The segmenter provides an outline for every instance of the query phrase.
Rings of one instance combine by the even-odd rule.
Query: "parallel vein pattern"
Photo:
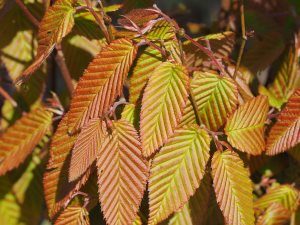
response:
[[[218,203],[225,218],[226,224],[243,225],[254,225],[253,197],[252,196],[252,186],[251,181],[249,177],[250,175],[248,171],[244,166],[243,162],[236,153],[227,150],[222,153],[218,151],[214,154],[212,161],[212,168],[213,182]]]
[[[169,221],[168,225],[197,225],[206,224],[207,219],[211,220],[211,218],[208,218],[208,211],[209,203],[211,196],[212,192],[211,188],[212,184],[210,175],[206,174],[203,178],[200,183],[200,187],[197,189],[195,193],[190,199],[183,207],[180,211],[176,212],[173,216]]]
[[[265,148],[264,133],[264,124],[266,120],[269,107],[267,97],[263,96],[259,96],[254,98],[238,108],[229,118],[225,127],[225,131],[228,136],[228,140],[233,146],[241,151],[246,152],[253,155],[260,155]]]
[[[92,164],[96,159],[102,143],[104,139],[107,134],[105,122],[100,119],[92,119],[87,125],[83,127],[75,143],[74,147],[72,151],[70,166],[69,173],[69,181],[74,181],[84,173]]]
[[[175,211],[179,210],[189,199],[193,195],[200,184],[201,179],[203,178],[207,162],[209,158],[209,154],[210,136],[202,129],[201,129],[196,125],[189,125],[182,128],[176,129],[174,136],[171,137],[167,143],[154,158],[152,164],[150,171],[149,190],[149,202],[150,208],[149,225],[154,225],[165,219]]]
[[[79,128],[85,125],[90,119],[100,117],[104,115],[115,100],[121,93],[125,77],[126,77],[137,52],[137,48],[133,45],[131,41],[126,39],[117,39],[101,50],[101,51],[90,64],[79,81],[72,100],[70,108],[68,124],[70,132],[74,132]]]
[[[86,209],[86,208],[79,206],[69,206],[62,212],[55,222],[54,225],[90,225],[89,219],[88,217],[89,215],[87,210]]]
[[[215,131],[219,129],[226,121],[227,116],[229,115],[236,109],[238,101],[238,91],[237,86],[231,78],[208,72],[195,72],[194,77],[191,82],[191,91],[194,97],[200,117],[202,123],[206,125],[208,129]]]
[[[278,225],[287,224],[291,216],[291,212],[281,206],[281,205],[277,203],[273,203],[270,207],[267,208],[263,215],[259,217],[256,224],[259,225]]]
[[[70,159],[70,154],[76,140],[77,136],[69,136],[68,133],[67,121],[68,115],[66,114],[61,121],[54,136],[53,136],[51,145],[50,150],[50,158],[47,166],[47,170],[44,175],[44,188],[46,204],[48,209],[49,217],[52,218],[63,208],[67,205],[66,204],[80,188],[84,185],[88,178],[90,174],[90,170],[87,170],[84,175],[83,175],[74,182],[69,182],[68,179]]]
[[[297,89],[295,93],[291,96],[287,104],[278,117],[276,123],[271,129],[269,136],[267,140],[267,151],[266,151],[268,155],[275,155],[286,151],[300,143],[300,89]]]
[[[49,8],[41,21],[38,36],[38,44],[37,55],[34,63],[28,68],[23,72],[23,78],[25,78],[36,70],[50,54],[57,43],[61,42],[63,38],[71,31],[74,25],[74,19],[73,14],[75,13],[75,9],[73,7],[74,0],[57,0],[54,5]]]
[[[298,190],[293,187],[289,185],[282,185],[271,189],[254,203],[254,208],[259,212],[264,210],[269,207],[273,204],[275,203],[279,204],[286,209],[292,212],[296,210],[298,206],[299,192]]]
[[[42,139],[47,132],[50,131],[50,127],[52,123],[52,113],[43,108],[38,108],[19,119],[15,124],[8,128],[6,132],[0,137],[0,176],[11,170],[19,166],[27,157],[31,153],[34,148]]]
[[[151,156],[160,146],[162,146],[173,133],[179,122],[183,114],[183,110],[187,102],[188,94],[189,78],[187,74],[187,70],[181,65],[173,64],[169,62],[165,62],[160,65],[152,74],[146,87],[142,102],[141,119],[141,135],[143,151],[143,155],[147,157]]]
[[[125,120],[120,120],[116,122],[113,122],[113,129],[112,134],[105,139],[100,150],[97,162],[98,178],[99,196],[103,213],[108,225],[131,225],[136,217],[145,188],[148,171],[148,166],[146,161],[142,158],[141,147],[137,132],[134,128],[132,124]]]

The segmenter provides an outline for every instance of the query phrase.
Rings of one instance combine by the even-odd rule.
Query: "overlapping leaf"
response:
[[[136,103],[141,97],[142,91],[143,91],[150,76],[155,69],[163,62],[163,58],[160,51],[150,46],[149,45],[142,53],[138,59],[134,68],[133,73],[130,79],[130,103]],[[175,34],[172,29],[172,28],[168,22],[163,20],[157,22],[147,35],[147,39],[148,38],[155,40],[165,40],[165,47],[167,51],[172,51],[172,42],[174,45]],[[173,58],[175,58],[174,55],[173,53]]]
[[[88,178],[90,174],[90,170],[87,170],[86,173],[76,180],[70,183],[68,180],[68,175],[70,160],[70,154],[76,140],[77,136],[69,136],[67,123],[68,115],[66,114],[60,123],[56,132],[52,139],[50,151],[50,158],[47,166],[47,170],[44,176],[44,186],[45,198],[50,218],[53,218],[60,210],[66,206],[68,202],[79,189],[84,185]]]
[[[149,200],[150,208],[149,225],[154,225],[165,219],[175,211],[180,209],[189,199],[193,195],[200,184],[201,179],[203,178],[207,162],[209,158],[209,154],[210,136],[202,129],[201,129],[195,124],[176,129],[174,136],[171,137],[167,143],[154,158],[152,164],[150,172],[149,189]]]
[[[292,212],[296,210],[298,206],[299,191],[293,187],[289,185],[283,185],[273,188],[271,188],[267,193],[260,198],[254,203],[254,207],[258,213],[259,213],[270,207],[272,204],[277,203],[279,204],[286,209]]]
[[[90,119],[100,117],[104,115],[115,100],[121,93],[123,86],[124,79],[127,74],[136,55],[137,49],[132,43],[132,42],[126,39],[117,39],[102,49],[100,53],[96,57],[90,64],[83,75],[78,84],[74,94],[70,109],[68,122],[69,130],[72,133],[87,123]]]
[[[113,122],[112,133],[104,141],[99,152],[98,161],[97,159],[98,176],[99,196],[101,204],[101,208],[108,224],[111,225],[132,224],[137,214],[143,195],[146,183],[148,166],[146,161],[142,158],[141,145],[137,133],[132,124],[125,120],[121,120]]]
[[[278,117],[277,121],[273,127],[272,127],[267,140],[267,149],[266,153],[269,155],[274,155],[286,151],[300,143],[300,89],[297,89],[293,95],[290,98],[287,104],[283,110]]]
[[[203,178],[200,184],[200,186],[196,191],[196,192],[190,199],[183,207],[180,211],[176,212],[170,220],[168,224],[171,225],[194,225],[205,224],[206,220],[212,218],[207,218],[208,216],[207,214],[209,202],[212,193],[211,190],[211,179],[210,175],[206,174]]]
[[[250,175],[248,171],[244,166],[243,162],[236,153],[227,150],[223,152],[216,151],[214,155],[212,161],[212,170],[213,180],[217,201],[223,213],[225,220],[227,224],[242,225],[254,225],[253,197],[252,196],[252,186],[251,181],[249,177]]]
[[[74,25],[74,19],[73,15],[75,11],[73,7],[74,0],[57,0],[54,5],[49,8],[43,18],[40,25],[38,37],[38,46],[36,58],[34,63],[28,68],[23,72],[23,77],[20,78],[25,79],[31,74],[38,68],[49,55],[52,51],[56,44],[60,42],[72,29]]]
[[[33,150],[35,146],[39,143],[45,134],[50,131],[50,127],[52,123],[52,113],[43,108],[39,108],[24,116],[16,122],[13,126],[9,127],[5,133],[0,137],[0,174],[2,175],[11,170],[19,166]]]
[[[210,47],[212,51],[217,58],[227,58],[231,53],[233,49],[235,42],[235,34],[231,32],[223,32],[225,33],[221,33],[213,34],[193,39],[198,42],[202,45],[208,47]],[[186,55],[186,59],[187,67],[197,67],[203,64],[203,62],[209,60],[208,56],[199,49],[192,43],[190,41],[186,41],[183,45],[183,50],[185,51]],[[209,46],[207,46],[207,43],[209,43]]]
[[[278,225],[287,224],[288,220],[289,221],[291,214],[287,209],[283,208],[280,204],[275,203],[268,207],[262,216],[258,218],[257,225]]]
[[[293,43],[283,57],[282,62],[276,75],[275,74],[275,79],[271,85],[269,86],[267,91],[265,90],[269,97],[271,95],[270,102],[274,107],[281,108],[282,104],[286,102],[290,96],[295,90],[296,88],[300,87],[300,77],[298,71],[297,71],[299,66],[298,63],[298,57],[297,46],[294,46],[298,43],[296,38],[296,43]]]
[[[42,212],[43,199],[42,186],[42,163],[37,153],[38,153],[37,148],[33,155],[28,162],[26,166],[13,172],[8,175],[2,176],[0,178],[1,187],[0,188],[0,224],[16,225],[25,224],[38,225],[40,221],[40,216]]]
[[[226,121],[227,116],[231,114],[236,108],[238,103],[238,91],[237,86],[233,80],[228,77],[220,76],[217,74],[209,72],[195,72],[193,78],[191,82],[191,92],[196,103],[197,109],[202,123],[206,125],[208,129],[216,131],[223,125]]]
[[[136,108],[134,104],[126,104],[122,112],[122,119],[126,120],[132,124],[134,123],[136,114]]]
[[[266,120],[269,107],[267,97],[263,96],[259,96],[252,99],[241,106],[230,116],[225,127],[225,131],[228,136],[228,140],[232,145],[234,147],[244,152],[254,155],[260,155],[265,148],[264,133],[264,124]]]
[[[70,206],[65,209],[59,216],[55,222],[54,225],[66,225],[64,224],[73,225],[88,225],[90,224],[88,216],[88,212],[87,209],[79,205],[80,206]]]
[[[70,166],[69,173],[69,181],[73,181],[80,177],[92,164],[96,160],[97,154],[105,137],[107,134],[105,122],[99,119],[92,119],[87,125],[83,127],[75,143],[74,147],[72,151]]]
[[[169,62],[165,62],[158,67],[152,74],[146,87],[142,102],[141,119],[141,137],[142,141],[143,155],[147,157],[151,156],[160,146],[162,146],[173,133],[179,122],[183,114],[183,110],[187,102],[188,94],[189,78],[187,74],[187,70],[182,66],[177,64],[173,64]]]

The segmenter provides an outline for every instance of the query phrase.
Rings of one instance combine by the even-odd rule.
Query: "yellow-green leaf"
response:
[[[259,96],[252,99],[241,106],[230,116],[225,127],[225,131],[228,136],[228,140],[232,146],[244,152],[254,155],[260,155],[265,148],[264,131],[264,123],[266,123],[269,106],[267,97],[263,96]]]
[[[143,155],[147,157],[151,156],[160,146],[162,146],[173,133],[179,122],[183,114],[183,111],[187,101],[188,95],[189,78],[186,69],[182,66],[177,64],[173,64],[169,62],[165,62],[160,65],[152,74],[146,87],[142,102],[141,119],[141,137],[142,141]]]
[[[200,118],[202,123],[206,125],[208,129],[215,131],[219,129],[225,123],[228,116],[236,109],[238,102],[238,91],[236,83],[231,78],[223,76],[210,72],[195,72],[193,78],[191,82],[191,92],[195,101]]]
[[[293,187],[289,185],[280,185],[280,186],[272,188],[269,189],[266,194],[262,196],[262,197],[255,201],[254,206],[255,209],[257,213],[259,213],[270,207],[272,204],[277,203],[284,207],[286,209],[292,212],[293,212],[298,208],[299,191]]]
[[[202,129],[201,129],[195,124],[176,129],[175,134],[171,137],[167,143],[154,158],[152,164],[150,171],[149,188],[149,202],[150,208],[149,225],[154,225],[162,221],[174,212],[180,209],[189,199],[193,195],[200,184],[200,182],[204,175],[207,162],[209,158],[209,154],[210,136]]]
[[[212,161],[212,170],[213,180],[217,201],[224,216],[227,224],[242,225],[254,225],[254,212],[253,208],[252,185],[249,172],[244,166],[243,162],[236,153],[227,150],[223,152],[216,151],[214,155]]]

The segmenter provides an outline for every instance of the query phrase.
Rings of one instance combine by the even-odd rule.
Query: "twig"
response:
[[[60,68],[61,73],[64,80],[66,84],[70,95],[72,95],[74,88],[70,72],[69,71],[65,62],[64,54],[63,54],[60,43],[56,48],[57,49],[57,53],[55,57],[55,60],[58,65]]]
[[[31,13],[24,4],[21,0],[15,0],[15,1],[22,10],[24,13],[28,18],[34,25],[34,26],[39,27],[39,22]]]
[[[87,7],[87,8],[92,14],[97,22],[105,37],[108,43],[110,43],[112,41],[106,26],[105,25],[103,18],[100,18],[93,8],[91,3],[90,0],[85,0]]]
[[[244,51],[245,46],[247,39],[245,24],[244,7],[244,0],[239,0],[241,1],[240,4],[241,23],[242,35],[242,41],[241,46],[239,52],[239,53],[235,70],[233,77],[234,81],[235,80],[241,63],[242,58]]]
[[[0,88],[0,94],[2,97],[10,102],[15,109],[18,105],[14,99],[1,87]]]
[[[178,34],[182,36],[186,39],[188,40],[197,47],[209,57],[221,73],[224,73],[224,71],[223,67],[215,57],[213,54],[213,52],[203,46],[196,41],[184,32],[184,30],[179,27],[177,23],[172,20],[169,16],[164,13],[155,5],[152,7],[155,9],[148,9],[149,11],[153,11],[160,14],[161,16],[171,24],[173,25],[173,27]]]
[[[65,62],[64,56],[62,51],[61,48],[60,44],[57,44],[56,48],[57,52],[55,59],[56,62],[60,68],[62,76],[66,83],[70,95],[72,94],[74,89],[72,81],[71,76]],[[21,0],[16,0],[16,2],[23,11],[25,14],[38,29],[39,26],[39,21],[34,17]]]

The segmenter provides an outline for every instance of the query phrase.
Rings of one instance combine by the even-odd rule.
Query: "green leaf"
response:
[[[259,96],[254,98],[238,108],[229,118],[225,127],[225,131],[228,137],[228,140],[232,146],[238,149],[243,152],[246,152],[253,155],[260,155],[265,148],[264,131],[264,124],[266,121],[269,107],[267,97],[263,96]]]
[[[269,189],[266,194],[254,202],[254,209],[255,207],[257,213],[259,213],[268,208],[272,205],[272,204],[277,203],[284,207],[286,209],[292,212],[293,212],[298,208],[299,191],[293,187],[289,185],[280,185],[280,186],[272,188]]]
[[[188,94],[189,76],[188,78],[187,70],[182,66],[177,64],[173,64],[169,62],[165,62],[158,67],[152,74],[146,87],[142,102],[141,119],[141,135],[143,155],[147,157],[151,156],[160,146],[162,146],[173,133],[179,122],[183,114],[183,110],[186,105]]]
[[[254,218],[252,190],[252,185],[249,172],[244,166],[243,162],[236,153],[227,150],[223,152],[216,151],[212,159],[212,170],[213,180],[217,201],[224,216],[227,224],[242,225],[254,225]]]
[[[209,130],[217,131],[225,123],[228,116],[236,109],[238,102],[238,91],[236,83],[229,77],[221,76],[217,74],[210,72],[195,72],[193,78],[191,82],[191,94],[192,94],[197,107],[198,112],[202,123],[206,125]]]
[[[195,124],[176,129],[175,134],[171,137],[167,143],[154,158],[152,164],[150,171],[149,188],[149,202],[150,208],[149,225],[154,225],[162,221],[174,212],[180,209],[189,199],[193,195],[200,184],[200,182],[204,175],[207,162],[209,158],[209,154],[210,136],[202,129],[201,129]]]

